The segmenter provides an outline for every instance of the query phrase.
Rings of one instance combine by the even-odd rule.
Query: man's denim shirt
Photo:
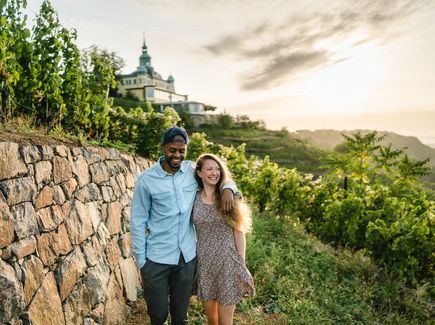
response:
[[[158,162],[137,177],[132,203],[131,231],[132,239],[132,247],[138,268],[142,268],[147,259],[157,263],[173,265],[178,265],[181,252],[186,263],[196,257],[196,241],[194,229],[191,219],[191,213],[196,192],[198,186],[194,176],[194,164],[190,161],[183,161],[178,171],[173,175],[163,170],[160,163],[165,158],[161,157]],[[234,192],[238,190],[232,182],[225,186],[231,188]]]

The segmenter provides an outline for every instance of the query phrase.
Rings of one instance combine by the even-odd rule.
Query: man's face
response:
[[[185,158],[187,151],[187,145],[184,143],[177,142],[174,142],[163,145],[163,152],[165,157],[164,166],[165,167],[169,168],[169,170],[164,169],[169,172],[173,172],[177,171],[180,167],[182,162]]]

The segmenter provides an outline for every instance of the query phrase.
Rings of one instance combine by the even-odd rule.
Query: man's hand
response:
[[[223,211],[226,212],[231,212],[232,209],[234,204],[234,197],[233,192],[231,189],[227,188],[222,191],[221,200],[221,206]]]

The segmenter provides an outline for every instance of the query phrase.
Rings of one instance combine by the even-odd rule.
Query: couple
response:
[[[250,215],[246,205],[242,201],[234,183],[229,180],[229,174],[225,166],[219,158],[210,154],[201,155],[195,166],[191,161],[184,161],[187,152],[188,136],[184,129],[172,126],[164,134],[162,144],[163,155],[157,162],[138,177],[133,195],[131,224],[132,248],[141,274],[148,315],[152,324],[164,324],[168,315],[168,304],[171,315],[172,324],[188,324],[187,311],[192,291],[202,301],[209,324],[231,324],[236,303],[244,296],[252,296],[254,292],[253,280],[245,265],[245,231],[249,229]]]

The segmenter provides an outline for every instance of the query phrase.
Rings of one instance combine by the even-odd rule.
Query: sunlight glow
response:
[[[368,110],[372,99],[376,98],[376,93],[382,80],[383,68],[383,60],[377,49],[373,44],[367,43],[356,46],[351,46],[355,43],[351,39],[350,41],[332,46],[329,51],[336,53],[339,49],[340,57],[335,61],[341,61],[315,73],[308,76],[304,79],[303,88],[304,96],[311,106],[315,107],[312,112],[320,113],[340,111],[350,113],[355,113]],[[346,44],[348,48],[343,48]]]

